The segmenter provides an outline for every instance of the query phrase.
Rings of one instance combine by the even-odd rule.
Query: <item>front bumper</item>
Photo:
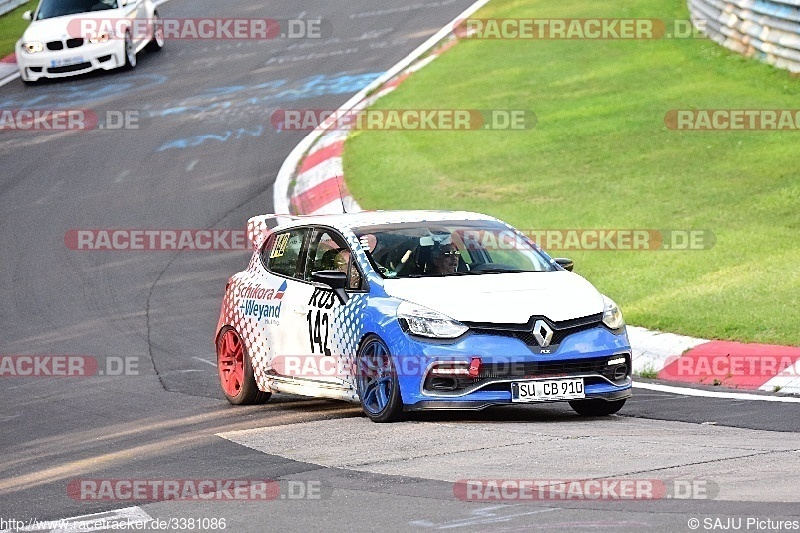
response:
[[[512,401],[511,382],[564,378],[583,378],[586,399],[618,400],[630,397],[632,389],[632,351],[625,331],[614,333],[603,327],[597,327],[568,336],[553,354],[536,354],[521,340],[495,335],[469,334],[452,344],[436,342],[430,343],[405,335],[403,349],[394,351],[397,365],[401,369],[408,368],[407,360],[412,357],[420,371],[415,373],[399,372],[399,381],[405,410],[450,409],[481,409],[494,405],[519,405]],[[462,369],[467,368],[474,358],[481,358],[480,371],[474,375],[434,376],[430,370],[444,363],[460,365]],[[607,362],[621,359],[625,361],[612,366]]]
[[[512,403],[510,400],[506,401],[498,401],[493,399],[481,400],[462,400],[460,399],[456,401],[436,400],[423,400],[413,404],[408,404],[404,405],[404,411],[411,411],[434,410],[481,410],[490,407],[500,405],[529,405],[537,403]],[[608,401],[612,401],[626,399],[632,396],[631,387],[626,389],[613,392],[599,394],[587,395],[587,399],[600,399]],[[551,402],[539,402],[542,403],[553,403]]]
[[[124,40],[112,39],[104,43],[91,44],[87,43],[79,47],[54,51],[46,50],[32,54],[24,51],[18,42],[16,57],[21,77],[26,81],[36,81],[43,78],[62,78],[87,73],[98,69],[111,70],[125,65],[125,49]]]

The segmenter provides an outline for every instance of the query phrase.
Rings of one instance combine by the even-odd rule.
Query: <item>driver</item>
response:
[[[350,258],[350,251],[346,249],[341,249],[343,250],[339,250],[336,256],[333,261],[335,270],[346,273],[348,270]]]
[[[451,242],[444,245],[436,246],[432,253],[432,263],[436,274],[451,274],[457,271],[459,264],[460,255],[455,245]]]

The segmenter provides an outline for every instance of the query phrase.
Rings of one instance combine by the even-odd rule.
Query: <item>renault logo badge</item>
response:
[[[539,345],[543,348],[549,346],[553,336],[553,329],[543,320],[540,319],[535,322],[533,329],[533,333],[534,337]]]

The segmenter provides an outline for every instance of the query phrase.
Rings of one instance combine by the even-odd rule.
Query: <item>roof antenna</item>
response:
[[[345,203],[343,191],[342,186],[343,179],[343,175],[337,175],[335,179],[336,179],[337,183],[337,186],[339,190],[340,201],[342,205],[343,212],[344,214],[348,214]]]

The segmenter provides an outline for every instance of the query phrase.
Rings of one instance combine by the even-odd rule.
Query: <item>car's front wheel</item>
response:
[[[403,416],[403,406],[398,377],[393,361],[388,348],[382,339],[376,335],[370,335],[362,343],[358,353],[358,376],[357,380],[358,392],[364,412],[372,421],[382,423],[400,421]]]
[[[157,11],[153,13],[152,26],[152,34],[150,42],[146,45],[146,50],[153,52],[160,51],[163,47],[165,43],[164,30],[162,21],[161,21],[158,13]]]
[[[228,401],[234,405],[249,405],[265,403],[271,397],[271,393],[260,391],[255,380],[253,368],[247,351],[241,338],[236,330],[229,327],[220,334],[216,342],[217,354],[217,364],[221,387]]]
[[[130,70],[135,68],[137,63],[136,50],[133,40],[129,31],[126,31],[125,35],[124,46],[124,53],[125,57],[124,70]]]
[[[609,401],[598,399],[590,399],[588,400],[582,400],[570,401],[569,403],[574,411],[583,416],[591,417],[606,416],[616,413],[624,406],[626,399]]]

